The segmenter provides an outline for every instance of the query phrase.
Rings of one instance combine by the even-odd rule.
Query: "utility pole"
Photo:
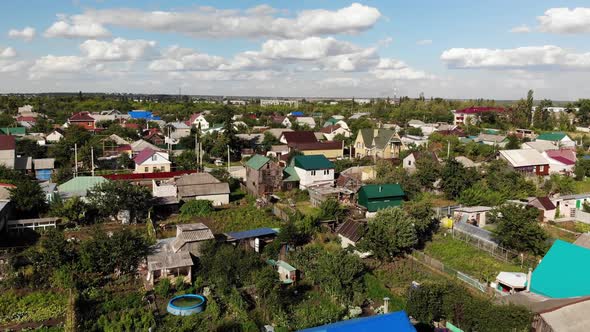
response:
[[[94,168],[94,149],[95,148],[91,147],[91,175],[93,176],[95,175],[94,170],[95,166]]]
[[[75,153],[75,168],[74,177],[77,177],[78,173],[78,167],[77,150],[77,144],[76,142],[74,147]]]
[[[227,145],[227,151],[228,155],[226,156],[228,156],[227,165],[228,165],[227,167],[228,175],[230,172],[230,147],[231,146]]]
[[[448,141],[447,154],[447,158],[449,161],[450,157],[450,141]]]

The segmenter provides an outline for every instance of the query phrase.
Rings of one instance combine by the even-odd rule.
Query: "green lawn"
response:
[[[590,192],[590,179],[586,179],[582,181],[575,181],[575,193],[577,193],[577,194]]]
[[[439,260],[447,266],[477,278],[481,281],[489,281],[494,279],[499,271],[509,271],[513,272],[525,270],[518,266],[498,260],[486,252],[478,249],[470,244],[454,238],[451,235],[443,236],[439,234],[434,237],[433,241],[429,242],[424,250],[427,255]]]
[[[316,207],[312,206],[311,202],[307,201],[308,202],[298,202],[296,203],[296,207],[299,211],[305,215],[318,215],[320,211],[320,209]]]
[[[240,231],[264,227],[278,228],[282,225],[280,221],[266,209],[258,209],[252,203],[248,202],[244,205],[219,210],[213,213],[210,218],[214,221],[209,225],[214,233],[219,233]]]

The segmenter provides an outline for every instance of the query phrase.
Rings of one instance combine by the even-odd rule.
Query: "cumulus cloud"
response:
[[[9,30],[8,35],[11,38],[17,38],[22,39],[26,41],[30,41],[34,38],[36,34],[36,30],[34,28],[30,27],[26,27],[22,30],[14,29]]]
[[[529,33],[531,32],[531,28],[529,26],[525,25],[522,25],[514,27],[508,31],[510,31],[512,33]]]
[[[477,68],[500,69],[579,69],[590,70],[590,53],[575,53],[557,46],[550,45],[542,46],[522,47],[510,49],[492,49],[478,48],[474,49],[466,48],[455,48],[444,51],[441,56],[441,60],[446,63],[448,67],[453,68],[473,69]]]
[[[80,45],[80,49],[83,55],[89,59],[99,61],[133,61],[151,57],[156,54],[156,42],[141,39],[135,40],[128,40],[120,38],[116,38],[110,42],[95,40],[88,40]]]
[[[299,40],[295,39],[287,40],[270,40],[265,42],[262,46],[260,55],[267,58],[274,59],[314,60],[326,57],[359,52],[362,49],[349,42],[339,41],[331,37],[327,38],[313,37]]]
[[[25,61],[14,61],[0,60],[0,72],[3,73],[17,72],[22,70],[27,66],[27,62]]]
[[[425,39],[423,40],[418,40],[416,43],[416,44],[421,46],[426,45],[430,45],[434,42],[430,39]]]
[[[204,53],[200,53],[188,48],[184,48],[177,46],[173,46],[164,51],[161,58],[153,61],[149,65],[148,69],[155,71],[189,71],[210,70],[215,69],[226,62],[223,57],[209,55]]]
[[[264,37],[277,38],[301,38],[317,35],[340,34],[354,34],[371,29],[380,18],[381,14],[378,9],[353,2],[350,6],[333,11],[320,9],[300,11],[295,17],[283,17],[275,15],[278,11],[266,4],[243,11],[218,9],[209,7],[183,11],[145,11],[137,9],[118,9],[88,10],[81,14],[63,18],[54,24],[46,31],[46,35],[52,37],[83,37],[96,38],[108,36],[108,31],[104,26],[119,26],[150,31],[180,33],[195,37],[220,38],[237,38],[241,37],[254,38]]]
[[[35,79],[47,76],[54,73],[77,73],[87,68],[88,64],[87,59],[77,56],[60,56],[48,55],[37,59],[29,71],[29,78]]]
[[[110,32],[100,23],[90,21],[86,18],[78,15],[69,20],[61,20],[54,23],[45,31],[44,36],[50,38],[102,38],[110,36]]]
[[[11,58],[16,56],[17,55],[15,49],[11,47],[5,47],[7,48],[0,47],[0,58]]]
[[[414,80],[435,79],[434,75],[430,75],[423,71],[414,69],[404,62],[400,60],[389,58],[382,58],[379,62],[376,67],[372,72],[376,78],[386,80]]]
[[[544,32],[563,34],[588,33],[590,32],[590,8],[576,8],[572,9],[566,8],[552,8],[545,11],[544,15],[537,17],[537,19],[540,25],[539,29]]]
[[[357,87],[361,84],[360,79],[356,78],[346,77],[336,77],[332,78],[328,78],[320,80],[318,83],[320,87],[327,88],[337,87],[342,88],[353,87]]]

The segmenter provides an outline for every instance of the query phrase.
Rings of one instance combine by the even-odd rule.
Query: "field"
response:
[[[499,272],[504,271],[514,272],[518,271],[522,273],[523,269],[519,266],[501,261],[495,258],[484,251],[478,249],[469,244],[457,239],[452,238],[450,235],[445,236],[439,234],[434,237],[433,241],[427,244],[424,251],[428,255],[440,261],[447,266],[465,273],[482,281],[489,281],[494,279]]]

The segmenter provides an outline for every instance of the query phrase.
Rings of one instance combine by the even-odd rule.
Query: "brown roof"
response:
[[[15,137],[11,135],[0,135],[0,150],[14,150],[15,148]]]
[[[288,145],[293,148],[301,151],[310,150],[329,150],[342,149],[342,142],[338,141],[332,141],[328,142],[323,142],[301,143],[289,143]]]
[[[336,232],[346,238],[354,242],[356,242],[360,240],[364,234],[364,225],[361,223],[354,220],[348,220],[339,226]]]
[[[342,126],[338,125],[329,125],[331,126],[327,126],[320,129],[320,132],[328,134],[330,134],[334,131],[340,128]]]
[[[294,131],[292,132],[283,132],[282,136],[283,135],[289,144],[294,143],[313,143],[317,142],[317,139],[313,131]]]
[[[537,197],[537,199],[541,206],[546,210],[551,210],[556,209],[556,207],[552,201],[547,197]]]
[[[74,122],[78,121],[83,122],[94,122],[95,119],[90,116],[88,112],[78,112],[80,113],[76,113],[69,118],[69,121],[74,121]]]

